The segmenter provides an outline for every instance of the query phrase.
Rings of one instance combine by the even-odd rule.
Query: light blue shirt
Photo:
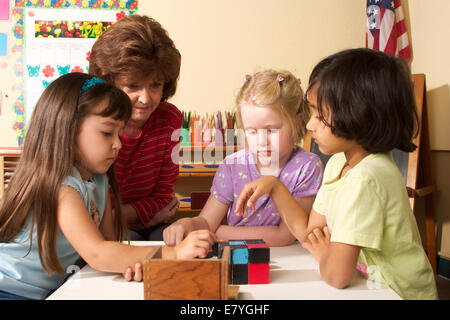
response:
[[[32,246],[28,255],[27,253],[30,248],[30,232],[31,210],[23,230],[16,235],[14,239],[7,243],[0,243],[0,290],[15,294],[21,296],[36,299],[45,299],[50,293],[61,285],[65,279],[73,270],[80,257],[65,237],[58,226],[56,232],[56,249],[59,260],[63,268],[67,273],[62,275],[54,273],[49,276],[45,273],[40,261],[37,243],[37,227],[35,224],[32,234]],[[69,176],[67,176],[61,184],[69,186],[78,191],[82,198],[88,211],[91,212],[91,200],[95,203],[99,214],[99,222],[102,219],[105,207],[108,189],[108,179],[106,174],[94,174],[89,181],[84,181],[81,177],[77,169],[72,168]]]

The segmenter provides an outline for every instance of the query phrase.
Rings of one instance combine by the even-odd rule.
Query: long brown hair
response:
[[[107,98],[108,104],[99,116],[110,116],[127,122],[131,114],[131,102],[126,94],[112,85],[105,83],[99,83],[80,93],[81,86],[93,76],[81,73],[69,73],[53,81],[42,94],[35,107],[24,142],[24,148],[14,175],[5,191],[4,198],[0,208],[0,242],[6,242],[13,241],[15,236],[24,229],[31,209],[32,213],[30,220],[30,251],[32,246],[32,237],[34,226],[37,226],[37,242],[41,264],[48,275],[52,272],[64,273],[56,252],[57,208],[58,193],[61,183],[68,174],[78,157],[75,146],[76,137],[81,123],[86,116],[92,113],[94,108],[102,101]],[[117,240],[120,241],[127,232],[121,215],[120,202],[117,184],[112,166],[107,172],[110,184],[116,200],[114,221]]]

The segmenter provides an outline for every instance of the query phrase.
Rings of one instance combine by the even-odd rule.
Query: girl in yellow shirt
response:
[[[350,283],[356,267],[364,276],[388,285],[403,299],[437,299],[437,292],[433,272],[422,246],[416,222],[410,206],[404,182],[390,152],[396,148],[406,152],[412,152],[417,148],[411,141],[417,134],[418,120],[408,67],[404,61],[370,49],[350,49],[331,55],[318,63],[311,74],[306,96],[311,112],[311,117],[307,125],[321,152],[325,154],[333,154],[326,166],[322,184],[310,214],[304,211],[277,178],[266,176],[247,184],[239,196],[236,211],[245,216],[248,208],[253,208],[256,200],[264,194],[270,194],[282,218],[292,233],[315,258],[319,263],[321,276],[329,284],[337,288],[347,287]]]

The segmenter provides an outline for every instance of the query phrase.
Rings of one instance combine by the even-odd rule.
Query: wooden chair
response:
[[[426,97],[425,74],[415,74],[411,76],[414,87],[414,94],[418,111],[420,128],[418,136],[413,141],[418,147],[414,152],[408,153],[398,150],[393,150],[393,157],[403,176],[413,212],[416,215],[420,213],[416,210],[416,198],[423,198],[425,202],[425,210],[426,242],[427,255],[435,273],[437,270],[437,257],[435,225],[434,193],[436,189],[433,178],[431,167],[431,154],[428,123],[428,118],[426,104]],[[317,145],[308,133],[304,140],[303,148],[320,156],[324,167],[330,156],[322,154]]]

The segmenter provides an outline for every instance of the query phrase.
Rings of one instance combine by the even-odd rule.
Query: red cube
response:
[[[249,262],[248,267],[248,284],[267,284],[270,282],[269,271],[269,263],[261,264],[250,264]]]

